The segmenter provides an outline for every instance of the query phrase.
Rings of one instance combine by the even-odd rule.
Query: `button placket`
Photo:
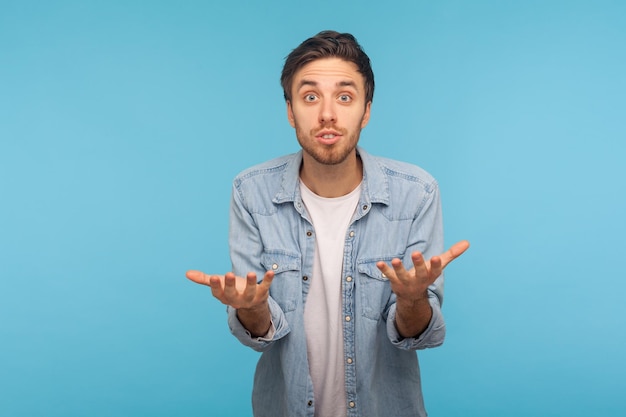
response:
[[[344,264],[349,265],[344,271],[342,288],[343,292],[343,302],[342,308],[344,320],[344,330],[346,334],[344,341],[344,361],[346,373],[346,394],[348,402],[346,404],[349,410],[355,409],[356,389],[355,350],[354,342],[356,317],[354,314],[354,295],[355,273],[352,269],[353,259],[353,246],[355,242],[356,233],[353,224],[348,230],[345,236],[345,253]],[[350,411],[349,414],[353,413],[355,411]]]

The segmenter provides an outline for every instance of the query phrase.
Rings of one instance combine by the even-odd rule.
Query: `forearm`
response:
[[[400,335],[405,338],[416,338],[426,330],[432,318],[432,309],[427,294],[414,300],[406,300],[398,299],[396,303],[396,310],[395,325]]]
[[[250,333],[252,337],[262,337],[269,331],[271,324],[271,315],[268,302],[267,302],[257,308],[251,309],[247,309],[243,308],[237,309],[237,318],[246,330]]]

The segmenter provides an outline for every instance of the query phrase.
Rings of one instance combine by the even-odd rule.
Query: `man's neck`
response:
[[[363,176],[363,171],[362,162],[359,156],[355,153],[339,164],[333,165],[325,165],[319,163],[305,153],[300,171],[300,178],[309,189],[321,197],[330,198],[340,197],[348,194],[356,188],[361,183]]]

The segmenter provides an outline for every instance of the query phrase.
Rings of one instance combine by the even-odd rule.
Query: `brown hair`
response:
[[[365,77],[365,87],[366,103],[373,101],[374,87],[374,77],[369,58],[358,43],[354,36],[348,33],[340,33],[333,31],[323,31],[304,41],[287,56],[285,62],[281,76],[281,83],[286,101],[291,101],[291,89],[295,73],[306,64],[318,59],[336,57],[352,63],[356,64],[358,71]]]

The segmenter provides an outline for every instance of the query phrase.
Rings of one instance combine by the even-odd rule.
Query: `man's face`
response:
[[[365,103],[365,85],[363,76],[358,72],[356,64],[337,58],[324,58],[309,63],[301,68],[294,76],[292,87],[292,98],[287,104],[288,120],[295,129],[297,138],[304,152],[304,156],[324,165],[334,165],[342,163],[355,152],[361,129],[365,127],[369,119],[371,102]]]

